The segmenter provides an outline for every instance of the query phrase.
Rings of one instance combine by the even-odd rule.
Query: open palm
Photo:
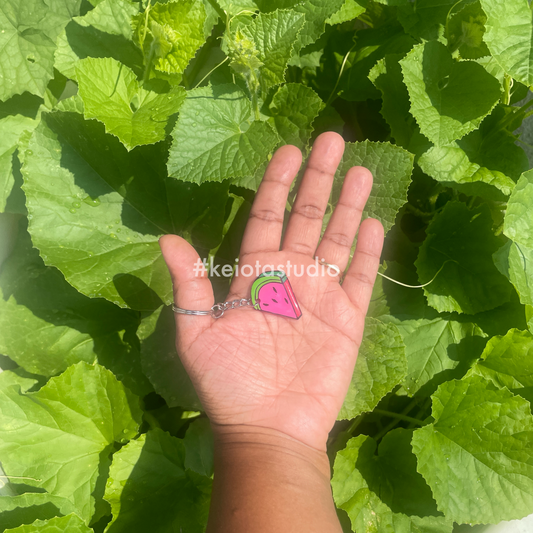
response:
[[[338,204],[319,246],[322,223],[335,172],[343,153],[344,141],[335,133],[325,133],[316,140],[291,216],[280,252],[284,210],[290,186],[301,165],[301,152],[291,145],[280,148],[272,158],[254,202],[242,244],[239,266],[271,265],[273,271],[283,264],[301,309],[302,317],[298,320],[256,311],[250,307],[227,311],[223,317],[177,315],[177,349],[212,423],[221,426],[252,426],[278,430],[314,448],[323,449],[349,386],[364,328],[364,320],[377,270],[383,241],[383,229],[378,221],[367,219],[361,224],[355,256],[342,284],[332,270],[318,275],[291,275],[288,265],[299,274],[313,264],[315,256],[344,270],[349,262],[350,251],[372,183],[372,177],[366,169],[354,167],[347,174]],[[212,288],[206,273],[195,275],[194,268],[199,256],[186,240],[169,234],[159,241],[173,280],[176,305],[186,309],[209,310],[214,302]],[[248,298],[255,274],[251,277],[241,274],[233,279],[228,300]]]

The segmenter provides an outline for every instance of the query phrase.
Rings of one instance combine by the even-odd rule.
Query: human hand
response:
[[[241,247],[239,264],[241,269],[245,265],[296,265],[297,271],[312,265],[316,256],[344,271],[348,264],[351,246],[359,228],[356,252],[342,284],[337,276],[289,276],[294,293],[302,311],[302,318],[296,320],[245,308],[229,311],[220,319],[204,316],[176,315],[177,349],[214,429],[266,428],[280,432],[318,450],[325,450],[326,442],[348,390],[363,334],[364,321],[377,271],[383,242],[383,227],[377,220],[367,219],[359,226],[363,209],[372,188],[372,175],[363,167],[354,167],[346,174],[340,198],[323,237],[319,244],[324,213],[327,206],[334,175],[344,150],[344,140],[336,133],[324,133],[316,139],[290,218],[280,251],[284,211],[291,184],[301,166],[302,154],[295,146],[284,146],[274,154],[255,198]],[[209,310],[214,304],[213,291],[206,272],[196,277],[193,267],[199,258],[193,247],[183,239],[173,234],[160,238],[160,246],[173,280],[175,304],[184,309]],[[238,276],[233,279],[227,300],[249,298],[254,277]]]

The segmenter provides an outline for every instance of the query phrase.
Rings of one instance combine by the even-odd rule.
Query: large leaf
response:
[[[368,2],[367,0],[345,0],[340,10],[331,16],[326,20],[326,23],[331,25],[340,24],[344,22],[350,21],[358,17],[363,14],[366,10]]]
[[[0,67],[0,100],[6,100],[16,94],[21,94],[26,91],[38,95],[43,96],[49,81],[53,78],[54,53],[56,46],[55,42],[62,29],[74,15],[78,14],[81,0],[26,0],[22,2],[18,0],[4,0],[0,6],[0,47],[3,55],[10,61],[4,61]]]
[[[105,499],[112,505],[113,520],[105,531],[111,533],[129,532],[133,530],[166,533],[185,531],[193,533],[203,533],[207,520],[211,488],[211,480],[185,468],[186,454],[184,442],[159,429],[155,429],[131,442],[114,455],[110,473],[110,478],[106,487]]]
[[[68,284],[56,268],[45,266],[37,251],[33,248],[27,231],[21,226],[14,251],[4,264],[0,276],[0,352],[8,356],[29,372],[46,376],[53,376],[65,370],[72,364],[82,361],[92,364],[97,361],[108,368],[135,393],[144,395],[153,390],[141,370],[140,355],[133,335],[138,323],[136,313],[121,309],[104,299],[91,299],[81,294]]]
[[[141,342],[141,358],[143,370],[157,393],[163,397],[169,407],[181,407],[192,410],[201,409],[201,405],[192,383],[182,363],[176,350],[176,334],[174,313],[170,307],[163,306],[147,317],[143,318],[137,334]]]
[[[21,394],[15,386],[0,390],[0,454],[3,468],[8,476],[23,476],[27,485],[44,488],[53,495],[68,499],[75,507],[79,515],[88,523],[94,511],[94,492],[98,476],[102,455],[110,452],[114,442],[125,443],[137,433],[141,416],[138,400],[109,371],[98,365],[91,366],[81,362],[71,367],[60,376],[52,379],[36,393]]]
[[[79,62],[76,69],[80,95],[84,104],[84,114],[87,119],[95,118],[105,124],[107,132],[117,136],[129,151],[138,145],[153,144],[166,138],[166,128],[170,117],[177,113],[185,98],[185,88],[177,86],[170,89],[164,85],[139,87],[135,73],[112,58],[88,58]]]
[[[69,500],[46,493],[24,493],[24,494],[13,496],[0,496],[0,532],[10,528],[14,528],[24,524],[31,524],[36,520],[45,520],[60,516],[68,515],[75,512],[75,508]]]
[[[295,145],[301,149],[305,149],[313,131],[313,122],[325,105],[320,98],[312,89],[301,84],[291,83],[287,83],[279,88],[274,95],[271,103],[269,107],[272,117],[269,121],[273,126],[280,137],[283,143]]]
[[[533,336],[530,332],[512,329],[504,336],[495,337],[489,341],[479,361],[472,368],[469,374],[481,376],[501,388],[506,387],[512,392],[523,396],[530,401],[533,400]]]
[[[241,38],[246,38],[253,42],[258,58],[261,63],[259,70],[259,78],[264,89],[283,83],[285,79],[285,72],[288,62],[292,55],[294,45],[304,24],[305,18],[302,14],[289,10],[278,10],[272,13],[265,14],[261,13],[249,23],[240,27]],[[238,61],[237,56],[232,62]]]
[[[53,518],[50,520],[36,520],[33,524],[20,526],[14,529],[5,530],[9,533],[91,533],[93,530],[87,527],[79,517],[73,514],[63,517]]]
[[[342,161],[336,174],[330,201],[335,206],[339,198],[343,180],[346,173],[352,166],[363,166],[371,171],[374,179],[372,191],[363,214],[363,218],[372,217],[377,218],[383,224],[386,234],[394,224],[399,209],[407,201],[407,191],[411,182],[411,176],[413,168],[413,155],[399,147],[388,143],[365,142],[347,143]]]
[[[253,174],[266,159],[278,142],[277,135],[268,123],[253,119],[251,101],[237,86],[225,85],[196,89],[188,92],[187,97],[180,111],[180,115],[172,135],[174,140],[170,150],[168,165],[169,175],[184,181],[199,183],[206,181],[220,181],[231,178],[240,178]]]
[[[56,266],[77,290],[90,297],[103,297],[123,307],[129,306],[139,309],[154,309],[173,300],[171,282],[158,245],[158,237],[173,230],[173,222],[167,206],[165,186],[164,151],[160,145],[138,148],[129,154],[117,139],[104,133],[103,126],[94,121],[84,121],[82,117],[74,113],[54,113],[46,116],[36,130],[30,142],[23,170],[24,184],[30,221],[29,228],[34,245],[47,265]]]
[[[351,49],[345,68],[345,72],[341,77],[339,83],[340,94],[343,99],[350,101],[364,101],[368,99],[377,99],[381,96],[369,77],[370,71],[378,61],[391,54],[397,54],[404,55],[411,50],[415,42],[412,38],[403,31],[397,22],[370,29],[364,29],[357,32],[357,37],[355,45],[351,40],[344,45],[349,47],[347,51],[343,49],[336,52],[335,58],[338,63],[339,73],[335,75],[340,75],[340,69],[346,53]],[[330,62],[334,61],[332,56]]]
[[[414,2],[403,1],[398,11],[398,17],[406,31],[418,39],[422,39],[426,41],[437,39],[444,41],[445,27],[449,17],[453,12],[454,8],[458,9],[464,4],[474,1],[474,0],[418,0]]]
[[[379,60],[371,70],[369,74],[369,78],[376,87],[381,92],[383,101],[381,111],[382,115],[390,126],[392,136],[398,145],[407,148],[416,126],[410,112],[409,94],[403,81],[403,77],[399,61],[405,56],[402,54],[387,54],[383,59]]]
[[[533,85],[533,52],[532,47],[533,31],[531,11],[528,0],[507,0],[503,3],[496,0],[479,0],[487,17],[486,28],[484,39],[492,55],[509,75],[528,86]]]
[[[491,55],[484,41],[485,27],[487,17],[481,8],[480,1],[476,1],[466,5],[463,4],[462,9],[451,16],[448,23],[447,32],[448,42],[452,49],[458,49],[462,58],[467,59],[477,59]]]
[[[186,453],[184,464],[186,468],[204,476],[212,477],[214,468],[214,446],[213,433],[210,422],[208,418],[200,418],[190,424],[185,436],[184,442]]]
[[[255,3],[262,12],[271,12],[280,9],[289,9],[305,15],[305,24],[300,33],[297,45],[299,49],[304,47],[316,41],[324,32],[327,19],[339,11],[344,4],[344,0],[309,0],[305,2],[301,2],[298,0],[255,0]]]
[[[518,182],[508,202],[505,218],[504,229],[504,233],[512,240],[529,248],[533,248],[533,209],[531,208],[533,204],[533,170],[524,173]]]
[[[103,0],[92,10],[83,16],[73,18],[58,37],[54,67],[70,79],[76,80],[76,65],[79,60],[88,57],[111,57],[133,69],[137,74],[141,74],[143,60],[141,52],[133,43],[133,32],[131,26],[131,17],[138,13],[138,6],[127,0]]]
[[[444,44],[437,41],[431,41],[417,46],[404,58],[400,61],[404,77],[410,96],[412,114],[418,122],[421,131],[427,138],[438,146],[445,145],[464,136],[480,126],[482,121],[491,111],[500,99],[501,89],[499,81],[491,75],[480,64],[470,61],[456,62]],[[466,86],[469,90],[465,91]]]
[[[533,453],[531,446],[533,435],[533,420],[529,403],[505,389],[500,389],[478,376],[458,381],[451,381],[441,385],[433,397],[433,416],[436,422],[415,431],[412,442],[414,452],[418,460],[418,470],[430,485],[439,509],[449,518],[459,523],[496,523],[500,521],[522,518],[530,513],[533,506]]]
[[[457,322],[446,318],[439,317],[432,320],[426,319],[399,321],[393,321],[401,334],[406,347],[405,352],[408,368],[407,375],[402,384],[409,395],[413,395],[427,384],[431,393],[441,382],[462,376],[479,355],[484,346],[483,336],[485,336],[480,328],[474,324]]]
[[[418,162],[424,172],[447,186],[452,187],[467,195],[478,196],[491,200],[503,201],[511,194],[516,182],[522,173],[529,168],[529,162],[523,149],[516,144],[516,137],[504,130],[498,129],[497,121],[502,118],[503,112],[495,112],[483,122],[479,130],[473,132],[461,140],[446,146],[431,148],[421,156]]]
[[[203,2],[199,0],[182,0],[178,2],[173,2],[149,4],[145,12],[138,15],[133,19],[134,37],[143,52],[145,60],[145,68],[149,69],[153,65],[157,71],[169,74],[180,74],[184,72],[188,64],[205,41],[204,30],[204,23],[206,19],[206,14]]]
[[[457,311],[461,313],[474,314],[495,308],[509,301],[511,285],[497,269],[492,260],[492,254],[500,247],[500,240],[492,233],[492,218],[488,207],[484,204],[471,210],[465,204],[458,202],[449,202],[441,212],[435,216],[427,230],[428,237],[421,246],[416,265],[421,284],[436,279],[424,289],[429,304],[440,312]]]
[[[396,327],[391,324],[385,324],[373,318],[367,318],[365,328],[364,338],[360,348],[351,383],[337,419],[349,419],[354,418],[360,414],[374,409],[381,399],[397,385],[405,376],[407,372],[407,364],[405,356],[405,346]]]
[[[36,127],[37,121],[31,118],[20,115],[10,115],[0,120],[0,213],[5,211],[7,200],[13,188],[15,181],[13,173],[13,160],[14,154],[19,145],[19,139],[24,132],[31,131]]]
[[[379,449],[379,455],[375,455],[377,444],[371,437],[361,435],[348,441],[345,449],[337,453],[332,481],[333,495],[337,506],[347,512],[354,531],[370,531],[378,533],[451,533],[454,524],[438,513],[428,485],[416,470],[416,459],[411,450],[412,430],[397,429],[387,434],[381,442]]]
[[[508,278],[515,288],[519,296],[521,302],[526,305],[533,305],[533,279],[532,275],[533,269],[533,249],[521,244],[509,241],[493,255],[494,262],[500,272]]]

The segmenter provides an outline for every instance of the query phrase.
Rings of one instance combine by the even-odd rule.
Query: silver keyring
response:
[[[202,316],[211,315],[212,311],[211,310],[207,311],[203,311],[189,310],[178,307],[173,304],[172,308],[175,313],[187,315]]]
[[[193,316],[210,316],[216,319],[221,318],[227,310],[245,307],[254,307],[250,299],[241,298],[243,299],[239,299],[216,304],[208,311],[201,311],[184,309],[172,304],[172,309],[175,313]]]

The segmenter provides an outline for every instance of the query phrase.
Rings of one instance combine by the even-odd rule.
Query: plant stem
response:
[[[326,107],[330,104],[333,98],[334,98],[335,92],[339,84],[347,61],[350,54],[356,46],[356,42],[354,44],[347,53],[344,58],[341,67],[336,83],[326,103]]]
[[[347,428],[346,432],[350,435],[352,435],[355,430],[362,422],[364,418],[364,415],[360,415],[354,419],[351,425]]]
[[[397,413],[390,411],[378,409],[374,409],[374,413],[380,414],[393,418],[397,418],[397,419],[416,424],[422,426],[424,425],[424,422],[418,419],[404,415],[400,413]]]
[[[196,88],[202,84],[213,72],[229,60],[229,57],[226,57],[222,62],[218,64],[205,75],[194,87],[195,88]]]
[[[387,433],[391,430],[399,423],[400,419],[395,417],[389,424],[374,437],[374,440],[378,441]],[[403,416],[410,412],[419,402],[418,398],[414,398],[400,414]],[[373,412],[377,412],[376,408]]]

